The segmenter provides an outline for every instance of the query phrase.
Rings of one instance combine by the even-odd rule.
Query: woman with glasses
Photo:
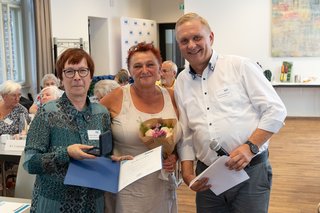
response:
[[[84,50],[76,48],[71,48],[63,52],[56,63],[57,76],[62,82],[66,92],[58,99],[47,103],[39,109],[32,122],[27,136],[27,140],[25,149],[26,159],[24,167],[30,174],[37,174],[33,194],[31,212],[81,212],[85,213],[92,212],[97,213],[104,212],[104,193],[99,190],[83,187],[64,185],[64,179],[69,165],[70,159],[82,160],[95,158],[95,156],[84,152],[94,146],[99,146],[98,136],[98,132],[102,133],[110,129],[110,115],[106,108],[96,103],[90,103],[87,94],[94,72],[94,63],[92,59]]]
[[[159,50],[155,48],[152,44],[140,43],[129,49],[127,62],[129,71],[134,80],[133,84],[128,84],[122,87],[116,89],[102,98],[100,102],[109,109],[112,119],[111,125],[114,138],[114,153],[121,155],[130,155],[135,156],[147,151],[148,147],[139,140],[139,131],[141,122],[153,118],[161,118],[166,119],[170,118],[177,119],[177,110],[175,104],[172,90],[168,90],[155,85],[155,83],[159,78],[160,67],[162,61]],[[166,177],[161,175],[161,171],[157,171],[140,179],[123,189],[115,195],[115,209],[109,212],[124,213],[128,212],[155,213],[173,213],[177,212],[176,196],[176,185],[173,185],[170,178],[174,178],[174,176]],[[173,154],[163,161],[163,169],[169,173],[174,171],[177,157]],[[110,197],[110,194],[105,195]]]
[[[21,95],[21,86],[20,84],[10,80],[9,80],[0,85],[0,91],[0,135],[4,134],[8,134],[13,135],[21,133],[25,126],[25,122],[30,123],[30,118],[28,114],[28,110],[23,106],[19,102]]]

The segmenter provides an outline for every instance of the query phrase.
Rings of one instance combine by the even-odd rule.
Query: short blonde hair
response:
[[[4,82],[0,85],[0,95],[2,96],[10,94],[13,94],[17,90],[21,90],[21,86],[20,84],[15,82],[11,80],[8,80]]]
[[[99,99],[100,99],[113,90],[119,87],[120,87],[120,83],[119,85],[115,80],[105,79],[107,80],[101,80],[96,83],[94,87],[94,95]]]
[[[211,28],[206,19],[205,19],[196,13],[187,13],[185,14],[179,18],[177,22],[176,23],[175,28],[176,32],[178,27],[186,22],[194,20],[199,20],[202,25],[206,27],[209,32],[212,32]]]

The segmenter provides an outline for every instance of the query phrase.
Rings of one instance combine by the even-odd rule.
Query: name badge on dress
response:
[[[87,131],[89,140],[99,140],[99,136],[101,133],[101,131],[99,130],[89,130]]]
[[[7,118],[4,120],[4,124],[5,123],[9,125],[11,125],[13,122],[11,119]]]

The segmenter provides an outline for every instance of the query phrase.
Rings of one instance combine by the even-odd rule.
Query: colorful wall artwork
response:
[[[272,12],[271,35],[272,44],[271,51],[271,55],[274,57],[310,57],[320,56],[320,0],[272,0]]]

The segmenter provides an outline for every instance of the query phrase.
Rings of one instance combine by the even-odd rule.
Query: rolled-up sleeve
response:
[[[249,97],[254,107],[261,115],[260,121],[257,128],[271,132],[276,133],[283,127],[285,119],[287,115],[287,111],[284,104],[269,81],[265,78],[256,64],[248,62],[243,64],[242,74],[244,81],[245,87]]]

